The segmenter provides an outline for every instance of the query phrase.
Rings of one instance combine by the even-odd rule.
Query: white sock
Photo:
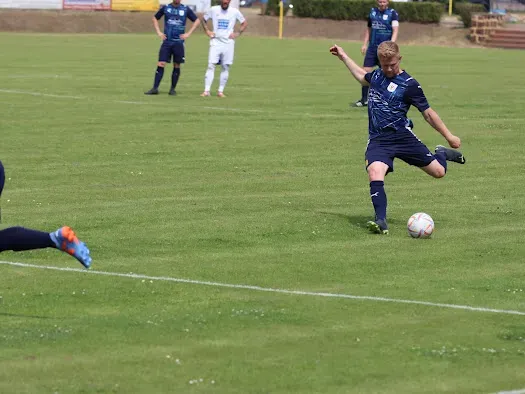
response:
[[[210,91],[214,78],[215,65],[210,63],[208,66],[208,67],[205,74],[205,91],[208,92]]]
[[[218,92],[223,92],[228,80],[229,74],[229,65],[222,65],[222,70],[220,74],[220,82],[218,90]]]

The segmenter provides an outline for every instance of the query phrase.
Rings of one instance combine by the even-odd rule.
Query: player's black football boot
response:
[[[154,88],[151,89],[146,92],[143,93],[146,95],[158,95],[159,93],[158,89]]]
[[[455,162],[461,164],[465,164],[466,160],[463,154],[457,150],[451,149],[441,145],[437,145],[435,149],[436,153],[440,152],[444,152],[446,157],[446,160],[449,161]]]

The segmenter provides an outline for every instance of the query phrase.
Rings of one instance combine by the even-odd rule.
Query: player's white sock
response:
[[[208,67],[205,74],[205,92],[209,92],[214,79],[215,64],[211,64],[211,62],[208,66]]]
[[[218,92],[223,92],[228,80],[229,74],[229,65],[220,65],[222,66],[222,70],[220,74],[220,82],[218,90]]]

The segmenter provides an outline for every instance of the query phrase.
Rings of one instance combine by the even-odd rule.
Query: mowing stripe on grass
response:
[[[34,268],[61,271],[78,272],[86,274],[100,275],[162,281],[201,285],[268,292],[295,295],[338,298],[384,302],[421,305],[443,308],[455,309],[479,312],[515,315],[521,315],[525,316],[525,312],[512,310],[506,310],[482,307],[476,307],[465,305],[448,304],[414,300],[409,300],[372,296],[362,296],[346,294],[315,292],[308,291],[268,288],[250,285],[234,284],[168,277],[159,277],[129,273],[121,273],[70,268],[38,265],[23,263],[4,261],[0,261],[0,264],[28,268]]]

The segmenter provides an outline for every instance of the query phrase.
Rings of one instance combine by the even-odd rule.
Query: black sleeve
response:
[[[197,18],[197,16],[194,12],[189,6],[187,9],[187,15],[188,19],[189,19],[193,22],[195,22]]]
[[[165,7],[163,4],[163,7],[162,5],[154,16],[157,20],[160,20],[164,14],[164,11]]]
[[[420,112],[422,112],[431,107],[430,106],[421,87],[417,81],[413,80],[413,83],[410,83],[405,92],[404,99],[405,102],[416,107]]]
[[[368,28],[371,28],[372,27],[372,23],[370,17],[368,17],[367,20],[367,24]]]

